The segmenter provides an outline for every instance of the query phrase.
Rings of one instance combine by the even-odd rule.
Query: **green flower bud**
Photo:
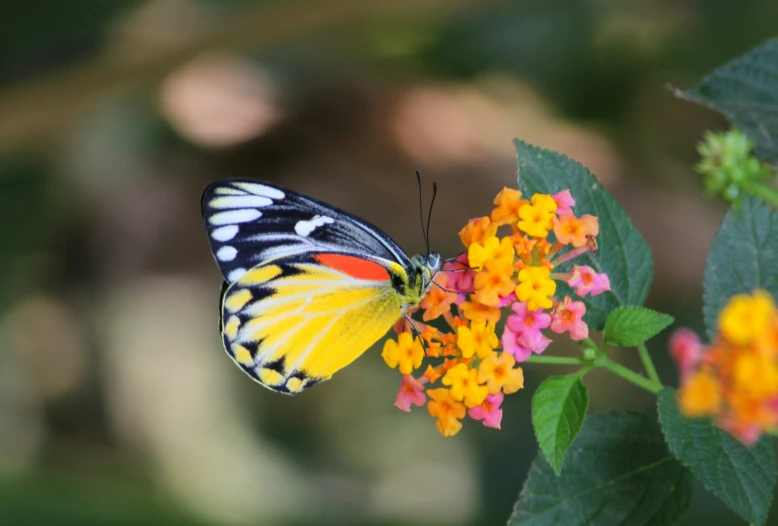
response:
[[[725,133],[706,132],[697,149],[701,157],[695,169],[703,178],[707,193],[709,197],[718,196],[730,204],[736,204],[752,183],[758,183],[770,178],[773,174],[770,168],[751,155],[753,144],[747,136],[735,128]]]

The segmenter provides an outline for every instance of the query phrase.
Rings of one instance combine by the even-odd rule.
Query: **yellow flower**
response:
[[[752,397],[766,399],[778,395],[778,364],[774,359],[752,352],[741,352],[734,359],[734,379],[738,388]]]
[[[471,244],[468,250],[468,262],[471,268],[478,270],[492,263],[512,262],[515,254],[511,239],[507,237],[500,239],[494,236],[484,238],[483,243],[475,243]]]
[[[498,339],[495,333],[495,324],[484,322],[471,322],[470,327],[464,326],[457,327],[457,345],[461,351],[462,357],[466,359],[471,358],[474,354],[482,359],[489,355],[498,345]]]
[[[721,386],[717,378],[710,371],[698,371],[684,383],[679,394],[678,402],[681,412],[687,416],[694,418],[708,416],[717,412],[721,402]]]
[[[550,195],[542,194],[536,194],[532,196],[531,204],[524,204],[519,210],[519,219],[518,226],[520,230],[533,237],[545,238],[553,227],[553,221],[557,207],[556,203]]]
[[[776,308],[770,293],[760,290],[751,295],[744,294],[733,296],[719,315],[719,329],[722,335],[731,343],[735,345],[748,345],[761,336],[767,336],[773,319],[776,314]]]
[[[486,398],[488,394],[487,386],[479,385],[477,380],[478,370],[474,369],[469,369],[467,365],[461,363],[447,371],[442,380],[443,385],[450,386],[450,394],[453,399],[459,401],[463,401],[466,406],[470,408],[480,405]]]
[[[477,302],[494,307],[498,307],[501,298],[510,295],[514,290],[516,286],[512,279],[514,268],[512,263],[512,259],[508,260],[496,260],[487,265],[486,269],[476,274],[474,281],[475,292],[474,298]]]
[[[466,414],[466,408],[461,402],[454,399],[451,395],[449,389],[441,388],[426,391],[430,399],[427,405],[428,411],[431,416],[437,419],[436,426],[440,433],[447,437],[452,436],[458,433],[462,426],[459,420],[464,418]]]
[[[424,351],[421,342],[408,332],[404,332],[399,334],[397,343],[391,339],[387,339],[382,352],[382,356],[389,367],[394,368],[399,366],[399,370],[404,376],[412,373],[414,369],[420,367],[424,356]]]
[[[498,194],[494,200],[495,209],[491,212],[491,220],[494,224],[503,225],[518,222],[518,211],[521,205],[527,203],[521,199],[522,193],[518,190],[505,187]]]
[[[556,291],[556,284],[550,277],[550,272],[548,268],[542,267],[527,267],[519,270],[519,284],[516,289],[516,295],[519,301],[527,302],[527,308],[532,311],[549,308],[553,305],[550,298]]]
[[[479,217],[481,218],[472,219],[459,233],[460,238],[465,247],[469,247],[472,243],[479,242],[488,237],[493,237],[496,233],[499,225],[491,223],[491,222],[489,217]]]
[[[524,384],[523,370],[520,368],[513,368],[516,362],[514,357],[506,352],[501,352],[498,357],[497,353],[492,353],[483,360],[479,367],[478,382],[486,385],[490,394],[498,394],[501,390],[506,394],[511,394],[523,388]]]
[[[465,318],[474,322],[482,322],[487,321],[496,323],[501,318],[501,312],[499,308],[485,305],[475,301],[471,302],[465,301],[458,306]]]

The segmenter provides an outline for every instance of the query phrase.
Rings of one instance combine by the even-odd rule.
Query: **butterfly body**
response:
[[[327,379],[354,360],[384,335],[406,310],[419,304],[440,266],[440,257],[436,254],[408,257],[393,240],[374,226],[344,211],[283,188],[251,180],[228,180],[210,184],[203,193],[202,206],[206,227],[214,256],[225,281],[222,294],[220,327],[225,350],[241,369],[261,384],[275,391],[293,394]]]

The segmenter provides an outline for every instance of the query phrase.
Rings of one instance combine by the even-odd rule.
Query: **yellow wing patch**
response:
[[[354,360],[386,333],[401,315],[403,298],[392,286],[390,280],[375,281],[357,278],[345,272],[312,262],[287,262],[283,257],[254,267],[226,290],[222,304],[222,332],[225,348],[234,361],[255,380],[273,390],[292,395],[328,378]]]

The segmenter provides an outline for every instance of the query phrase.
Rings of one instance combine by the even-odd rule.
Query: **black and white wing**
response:
[[[259,263],[278,257],[311,252],[330,252],[347,253],[394,261],[406,268],[410,267],[410,260],[403,250],[387,235],[378,228],[347,212],[287,189],[253,180],[232,179],[212,183],[203,191],[202,210],[211,247],[221,273],[228,283],[234,282]]]

